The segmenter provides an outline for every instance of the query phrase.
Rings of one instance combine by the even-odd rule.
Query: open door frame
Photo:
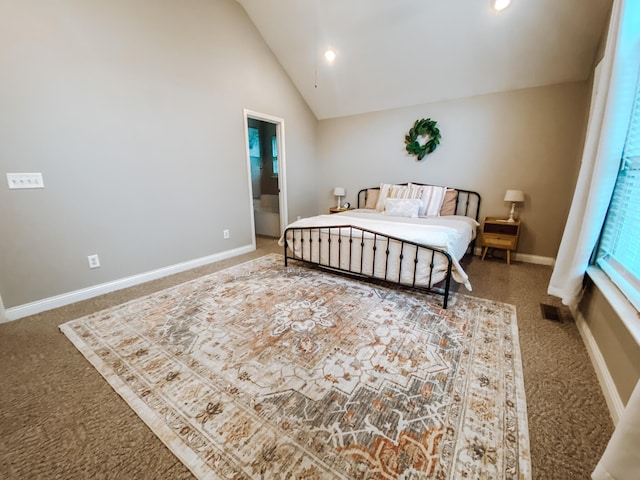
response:
[[[0,323],[7,321],[5,310],[1,295],[0,296]]]
[[[253,207],[251,170],[251,162],[249,149],[248,126],[248,119],[253,119],[268,122],[276,125],[276,131],[278,154],[278,177],[280,224],[280,234],[282,234],[288,224],[288,217],[286,184],[286,171],[285,126],[284,119],[246,109],[243,109],[245,146],[248,178],[249,203],[250,207],[252,236],[254,247],[256,246],[255,240],[256,236],[255,227],[255,219]]]

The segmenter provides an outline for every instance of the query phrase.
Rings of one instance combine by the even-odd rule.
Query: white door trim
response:
[[[7,321],[7,319],[1,295],[0,296],[0,323]]]
[[[286,170],[285,125],[284,119],[246,109],[243,110],[244,124],[245,147],[247,164],[249,199],[251,218],[251,224],[253,241],[255,247],[255,220],[253,208],[251,169],[251,164],[249,148],[248,129],[248,122],[249,118],[269,122],[276,125],[276,135],[278,143],[278,176],[279,198],[280,224],[280,234],[282,234],[288,224],[288,220]]]

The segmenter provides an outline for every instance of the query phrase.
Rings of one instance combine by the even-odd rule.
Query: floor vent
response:
[[[541,303],[540,305],[543,318],[549,320],[560,322],[562,322],[562,316],[558,307],[546,304]]]

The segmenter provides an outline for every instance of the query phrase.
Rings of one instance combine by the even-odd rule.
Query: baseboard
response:
[[[603,356],[590,330],[589,326],[581,312],[576,308],[571,308],[578,330],[586,347],[588,353],[597,376],[613,421],[616,426],[624,409],[624,404],[620,397],[612,377],[608,369]]]
[[[519,253],[513,253],[511,258],[515,261],[520,261],[526,263],[545,265],[551,266],[555,265],[555,258],[551,257],[547,257],[529,254]],[[482,247],[476,247],[474,250],[474,255],[478,256],[482,256]]]
[[[203,257],[158,269],[112,281],[51,297],[6,309],[3,321],[12,321],[56,308],[92,298],[100,295],[185,271],[191,269],[223,260],[254,251],[256,249],[255,244],[251,244],[231,250]]]
[[[519,261],[527,263],[543,265],[554,266],[555,264],[555,258],[551,257],[547,257],[529,254],[519,253],[515,253],[512,258],[516,261]]]

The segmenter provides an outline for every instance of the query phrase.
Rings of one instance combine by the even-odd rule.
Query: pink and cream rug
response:
[[[281,255],[269,255],[62,325],[62,331],[168,447],[198,478],[227,479],[526,479],[531,478],[526,408],[515,310],[515,306],[454,294],[448,310],[440,309],[441,298],[377,286],[294,265],[284,267]]]

